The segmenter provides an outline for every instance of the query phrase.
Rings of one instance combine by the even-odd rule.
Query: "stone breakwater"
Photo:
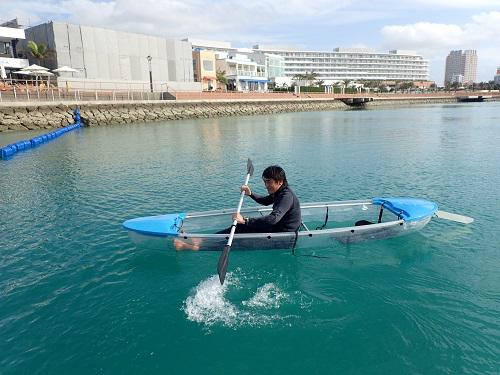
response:
[[[62,127],[73,123],[73,111],[76,107],[80,108],[83,121],[86,126],[99,126],[117,124],[198,118],[204,118],[276,113],[346,109],[351,108],[339,100],[331,99],[293,99],[291,100],[230,100],[208,101],[161,101],[105,102],[63,103],[17,103],[10,105],[3,103],[0,107],[0,132],[11,131],[47,129]],[[452,97],[426,98],[412,98],[390,99],[374,97],[374,101],[367,104],[367,108],[378,106],[389,106],[440,103],[455,103],[456,99]]]
[[[4,106],[0,107],[0,132],[7,131],[43,129],[55,128],[65,126],[73,122],[72,112],[74,108],[79,107],[83,121],[86,126],[97,126],[128,123],[186,119],[193,118],[203,118],[276,113],[285,112],[332,110],[347,107],[342,102],[334,100],[296,100],[294,101],[258,101],[178,102],[159,101],[151,102],[100,102],[65,104],[50,104],[52,103],[19,105],[8,107]]]

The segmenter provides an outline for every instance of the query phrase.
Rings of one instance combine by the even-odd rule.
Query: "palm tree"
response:
[[[228,80],[226,76],[226,71],[224,70],[217,70],[216,74],[216,78],[217,82],[223,85],[224,85],[225,89],[227,89]]]
[[[27,42],[27,47],[30,53],[37,61],[40,65],[42,61],[52,56],[54,52],[53,50],[49,49],[46,45],[42,44],[38,44],[31,40]]]

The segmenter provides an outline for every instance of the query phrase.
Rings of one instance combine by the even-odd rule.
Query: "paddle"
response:
[[[457,214],[451,213],[444,211],[439,210],[434,214],[439,218],[457,222],[464,224],[469,224],[473,222],[474,220],[473,218]]]
[[[219,259],[217,269],[221,285],[223,285],[225,279],[228,263],[228,259],[235,231],[237,225],[237,221],[235,219],[233,222],[228,240]],[[254,168],[252,162],[249,158],[247,164],[247,174],[244,185],[248,185],[249,179],[253,174]],[[239,214],[241,209],[245,194],[242,190],[236,213]]]

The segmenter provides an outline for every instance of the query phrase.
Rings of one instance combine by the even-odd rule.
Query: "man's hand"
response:
[[[242,185],[240,189],[241,192],[245,192],[245,195],[249,196],[253,193],[251,193],[251,189],[246,185]]]
[[[233,213],[233,220],[236,220],[238,224],[245,224],[245,220],[243,216],[239,213],[235,213],[234,215]]]

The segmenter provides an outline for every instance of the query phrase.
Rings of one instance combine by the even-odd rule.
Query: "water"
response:
[[[223,373],[352,374],[500,374],[500,282],[499,227],[500,103],[419,106],[391,109],[299,113],[114,126],[78,130],[0,164],[0,374],[138,374],[219,374]],[[360,199],[381,195],[414,196],[436,201],[442,209],[476,218],[470,227],[435,219],[422,231],[405,237],[346,246],[339,244],[323,250],[299,251],[295,257],[288,252],[231,252],[227,283],[221,288],[215,275],[219,253],[164,252],[135,248],[120,224],[128,218],[169,212],[236,207],[239,195],[238,188],[245,178],[246,158],[251,156],[257,171],[251,182],[258,192],[264,191],[259,175],[264,167],[277,162],[283,166],[301,201]],[[28,133],[0,134],[0,144],[31,137]]]

